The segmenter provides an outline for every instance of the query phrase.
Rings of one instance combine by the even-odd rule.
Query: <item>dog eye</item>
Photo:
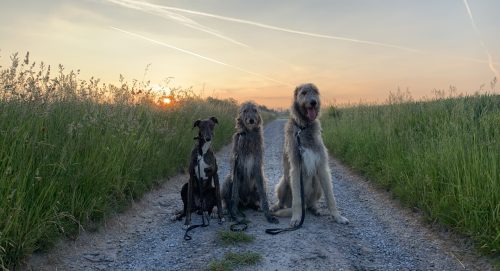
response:
[[[299,93],[301,94],[299,95],[303,96],[307,93],[304,91]]]

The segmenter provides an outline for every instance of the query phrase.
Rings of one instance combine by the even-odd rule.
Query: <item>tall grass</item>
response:
[[[61,235],[73,236],[83,227],[101,219],[113,211],[122,209],[130,200],[138,197],[160,180],[176,173],[187,165],[195,131],[192,126],[194,120],[216,115],[220,124],[216,127],[214,147],[218,148],[228,141],[234,129],[234,116],[238,107],[234,101],[213,99],[203,100],[179,89],[174,90],[175,105],[166,107],[155,104],[157,98],[147,83],[124,82],[123,78],[120,86],[106,85],[93,78],[88,81],[78,79],[78,72],[64,72],[64,67],[60,66],[57,75],[52,75],[50,68],[40,64],[30,63],[29,55],[21,62],[17,55],[13,55],[11,67],[1,69],[0,74],[0,268],[13,268],[25,255],[48,246]]]
[[[500,250],[500,96],[488,94],[475,95],[416,102],[400,95],[392,96],[387,105],[375,106],[362,105],[338,110],[332,108],[323,116],[323,123],[325,143],[332,152],[348,164],[359,170],[383,186],[391,188],[395,195],[408,204],[423,210],[429,219],[445,224],[460,232],[473,237],[484,252],[498,254]]]

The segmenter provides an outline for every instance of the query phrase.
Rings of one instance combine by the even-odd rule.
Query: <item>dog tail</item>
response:
[[[285,209],[281,209],[277,210],[273,213],[275,216],[282,217],[291,217],[292,215],[292,208],[283,208]]]

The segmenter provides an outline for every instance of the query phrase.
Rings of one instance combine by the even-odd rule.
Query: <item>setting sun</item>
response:
[[[161,96],[158,101],[158,104],[162,106],[166,106],[170,107],[174,105],[175,100],[173,96],[171,95],[167,95],[169,96]]]

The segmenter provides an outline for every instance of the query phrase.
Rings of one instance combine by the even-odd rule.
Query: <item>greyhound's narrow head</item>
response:
[[[260,127],[262,121],[261,118],[259,110],[256,104],[252,102],[246,102],[241,105],[237,119],[237,128],[241,129],[252,130],[253,130]]]
[[[209,117],[211,118],[200,120],[195,120],[193,128],[197,126],[199,130],[198,133],[198,140],[202,141],[203,144],[211,141],[213,137],[215,124],[218,124],[218,121],[216,117]]]
[[[296,110],[302,119],[308,122],[312,122],[316,119],[319,114],[320,110],[320,98],[318,89],[315,85],[311,83],[306,83],[308,84],[303,84],[298,86],[295,90],[294,95],[294,104],[293,109]]]

